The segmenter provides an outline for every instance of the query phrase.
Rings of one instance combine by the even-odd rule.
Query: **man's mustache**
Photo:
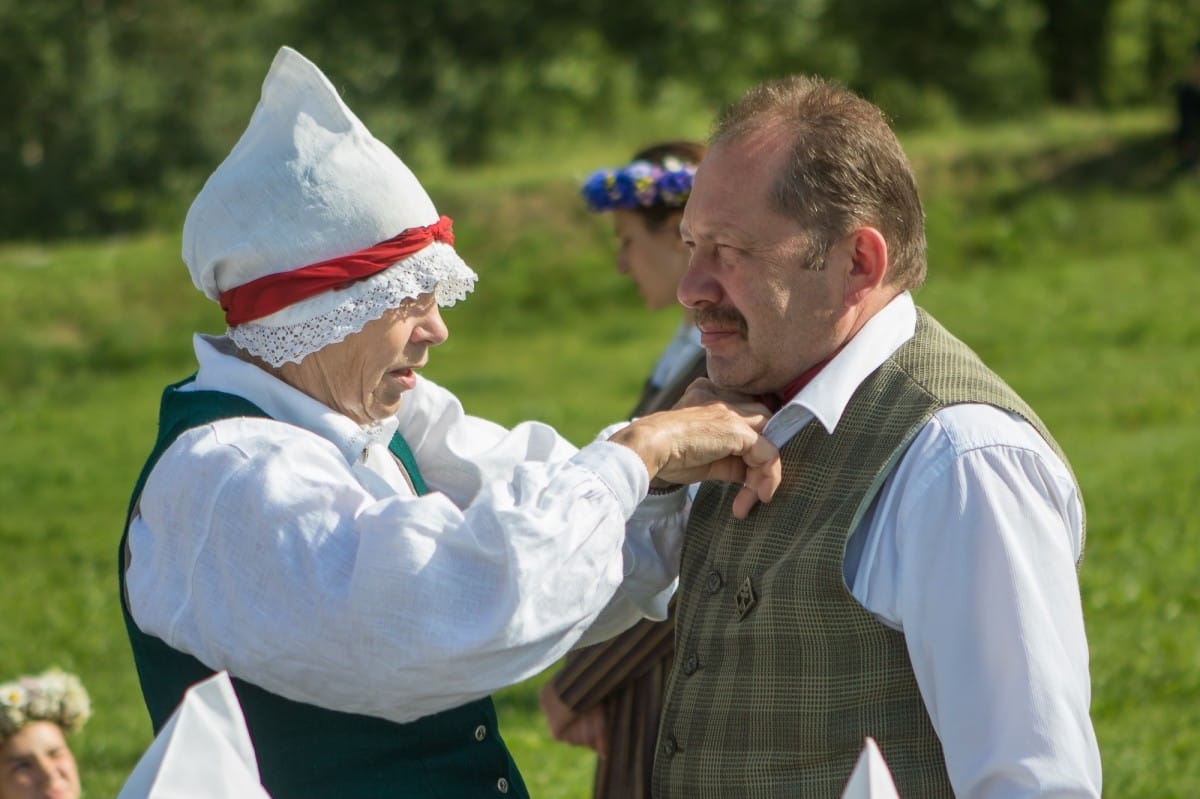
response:
[[[715,326],[723,328],[735,328],[740,335],[745,337],[747,333],[747,324],[743,315],[734,308],[722,307],[705,307],[694,311],[694,323],[698,326]]]

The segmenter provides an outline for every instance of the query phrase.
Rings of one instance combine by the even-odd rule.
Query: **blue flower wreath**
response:
[[[669,159],[661,166],[643,160],[635,161],[623,167],[612,169],[602,169],[592,174],[583,184],[581,193],[591,210],[599,212],[617,209],[631,209],[658,205],[673,208],[683,208],[690,194],[696,167],[676,159]]]

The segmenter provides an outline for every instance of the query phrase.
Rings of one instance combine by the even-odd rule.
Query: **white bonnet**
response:
[[[370,248],[405,231],[438,223],[439,213],[411,170],[386,146],[371,135],[318,68],[295,49],[280,48],[263,83],[261,98],[243,135],[194,200],[184,223],[182,255],[195,285],[211,299],[218,301],[222,293],[269,275],[287,272]],[[473,289],[476,276],[449,244],[436,241],[381,272],[339,291],[326,291],[258,319],[230,325],[229,334],[243,348],[277,366],[294,361],[348,336],[408,298],[435,290],[439,305],[453,304]]]

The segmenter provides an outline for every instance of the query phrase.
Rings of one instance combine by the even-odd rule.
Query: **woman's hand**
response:
[[[581,713],[577,713],[564,703],[554,690],[551,683],[546,683],[539,693],[539,703],[554,739],[563,743],[593,749],[601,759],[607,757],[608,753],[607,725],[602,705],[597,705]]]
[[[743,484],[733,503],[734,517],[745,518],[756,503],[770,501],[781,481],[781,466],[777,447],[760,434],[771,414],[763,405],[748,401],[733,404],[723,401],[711,401],[640,417],[613,435],[609,440],[633,449],[642,459],[652,480],[687,484],[709,479]],[[695,393],[688,389],[693,401],[699,402],[707,388],[699,387]]]

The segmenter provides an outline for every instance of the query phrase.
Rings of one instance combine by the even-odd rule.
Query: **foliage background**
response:
[[[635,113],[649,103],[678,102],[714,109],[760,78],[808,70],[840,79],[880,103],[904,129],[957,120],[1028,118],[1052,104],[1109,109],[1169,102],[1168,91],[1200,30],[1200,0],[751,0],[442,0],[438,3],[344,2],[337,0],[74,0],[0,0],[0,234],[0,238],[38,239],[128,231],[171,224],[214,162],[224,156],[244,125],[268,60],[281,43],[292,44],[321,65],[380,138],[396,146],[415,167],[494,161],[506,142],[569,136]]]
[[[926,199],[932,272],[918,300],[975,348],[1037,408],[1073,459],[1089,507],[1088,551],[1081,577],[1092,659],[1094,717],[1105,763],[1106,796],[1189,797],[1200,795],[1200,599],[1193,586],[1200,555],[1199,317],[1200,181],[1172,173],[1168,88],[1199,29],[1195,0],[911,1],[900,16],[886,0],[682,2],[450,2],[402,14],[391,5],[342,7],[316,0],[109,2],[0,2],[0,239],[0,463],[0,678],[56,664],[79,673],[93,694],[96,716],[74,742],[89,797],[114,796],[150,737],[115,597],[116,543],[130,487],[152,439],[159,390],[193,369],[189,333],[221,330],[216,310],[193,289],[179,261],[178,229],[187,201],[239,134],[255,101],[265,66],[280,42],[292,43],[323,66],[367,124],[414,165],[440,209],[455,218],[459,249],[482,276],[478,292],[447,314],[452,339],[435,351],[427,374],[461,394],[468,408],[506,423],[542,418],[578,442],[625,412],[676,318],[644,311],[631,285],[614,273],[608,220],[585,213],[575,194],[580,177],[658,138],[703,135],[714,108],[759,76],[806,67],[838,76],[877,99],[898,121]],[[587,754],[551,742],[536,711],[536,690],[544,676],[499,695],[504,730],[536,797],[586,797],[591,767]],[[1065,14],[1078,22],[1074,39],[1050,24]]]

